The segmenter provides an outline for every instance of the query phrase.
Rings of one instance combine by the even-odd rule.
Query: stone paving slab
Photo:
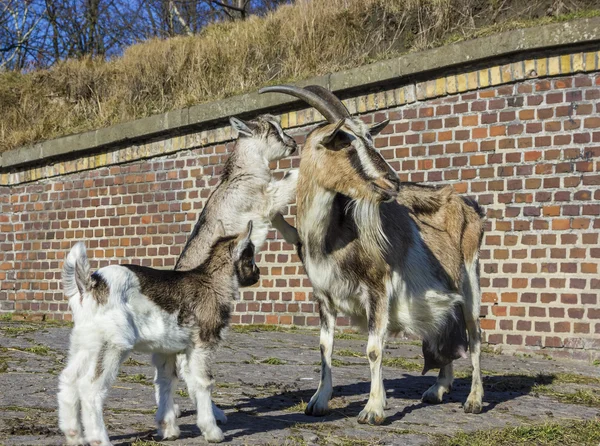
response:
[[[456,361],[456,379],[452,393],[439,406],[420,403],[420,396],[435,380],[435,372],[420,376],[420,346],[412,341],[391,339],[386,350],[384,377],[389,407],[386,411],[387,419],[383,426],[363,426],[355,420],[369,397],[369,369],[365,354],[366,336],[342,334],[336,341],[334,360],[334,392],[329,416],[318,418],[304,416],[303,409],[318,385],[319,373],[318,332],[306,330],[258,331],[242,328],[231,331],[212,368],[217,383],[213,399],[227,414],[229,421],[223,428],[227,443],[248,445],[369,444],[391,444],[414,445],[437,444],[442,438],[461,432],[570,420],[600,420],[600,367],[580,362],[533,357],[499,355],[489,352],[483,355],[482,368],[485,372],[484,412],[478,415],[464,414],[462,407],[470,389],[469,360]],[[59,445],[63,441],[57,425],[56,398],[58,375],[64,366],[70,327],[39,323],[0,322],[0,445]],[[105,406],[105,417],[112,442],[117,445],[135,444],[140,446],[155,444],[154,409],[153,372],[148,355],[134,354],[121,368],[122,372],[111,390]],[[183,412],[179,422],[183,436],[178,440],[160,444],[183,445],[206,444],[195,424],[195,413],[185,391],[185,386],[180,382],[177,400]]]

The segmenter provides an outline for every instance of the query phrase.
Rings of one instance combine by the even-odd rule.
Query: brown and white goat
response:
[[[177,411],[173,403],[174,381],[177,354],[186,355],[185,376],[190,395],[196,404],[198,426],[207,441],[218,442],[223,441],[223,434],[214,417],[223,413],[210,402],[213,379],[210,371],[211,357],[229,323],[232,300],[237,298],[240,286],[251,286],[259,280],[259,271],[254,262],[254,248],[251,240],[252,226],[250,221],[245,233],[226,237],[223,230],[218,230],[206,260],[196,268],[188,271],[159,270],[135,265],[110,265],[91,274],[84,244],[80,242],[73,247],[65,261],[63,273],[63,288],[73,312],[74,326],[71,336],[68,364],[60,376],[58,399],[59,405],[59,425],[69,445],[87,444],[102,446],[111,445],[102,416],[103,403],[111,383],[115,380],[120,365],[132,350],[151,353],[156,370],[155,384],[157,405],[156,419],[160,435],[165,439],[177,438],[180,432],[176,422]]]
[[[369,127],[359,119],[351,117],[341,101],[326,89],[316,86],[301,88],[287,86],[265,87],[261,92],[279,92],[294,96],[315,107],[329,122],[310,132],[302,150],[297,192],[297,223],[300,253],[319,305],[321,320],[321,382],[306,409],[306,414],[319,416],[326,413],[332,392],[331,362],[336,314],[343,312],[368,329],[367,354],[371,371],[371,390],[367,405],[357,418],[360,423],[381,424],[385,418],[386,397],[382,377],[382,358],[386,334],[403,331],[419,335],[424,341],[425,368],[440,367],[438,379],[422,396],[424,402],[439,403],[451,387],[453,379],[453,360],[466,354],[465,321],[473,368],[472,388],[464,407],[465,412],[480,413],[483,393],[480,369],[480,295],[478,269],[478,256],[482,230],[482,218],[476,202],[459,197],[451,187],[437,189],[414,185],[402,188],[396,173],[373,147],[373,137],[387,125],[388,120]]]

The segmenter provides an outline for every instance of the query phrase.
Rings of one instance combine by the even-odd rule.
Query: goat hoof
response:
[[[216,406],[213,406],[213,414],[216,420],[217,424],[226,424],[228,420],[223,410],[222,410]]]
[[[214,428],[211,428],[211,429],[204,432],[203,435],[206,440],[207,441],[211,443],[219,443],[223,441],[224,439],[224,435],[220,428],[218,428],[215,424]]]
[[[170,440],[174,440],[180,437],[180,429],[175,425],[173,426],[167,426],[162,429],[159,433],[163,440],[167,441]]]
[[[482,412],[482,403],[481,401],[477,401],[474,399],[469,398],[464,405],[464,411],[465,413],[469,413],[478,414]]]
[[[80,432],[76,430],[69,430],[66,434],[66,444],[69,446],[75,446],[82,445],[86,444],[85,440]]]
[[[382,410],[381,412],[368,410],[365,407],[360,413],[357,420],[359,424],[381,425],[385,420],[385,415]]]
[[[323,405],[315,402],[310,402],[306,408],[305,411],[305,415],[311,416],[320,417],[327,415],[329,412],[328,408],[328,404]]]
[[[181,416],[181,410],[178,404],[174,404],[174,410],[176,418],[180,418]]]
[[[443,399],[443,394],[446,393],[442,388],[436,385],[434,385],[423,393],[421,400],[422,402],[430,404],[440,404]]]

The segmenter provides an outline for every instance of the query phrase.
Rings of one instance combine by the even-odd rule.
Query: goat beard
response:
[[[389,241],[383,229],[380,212],[380,203],[363,199],[354,199],[349,204],[353,217],[364,245],[371,251],[374,251],[383,256],[389,246]],[[350,209],[346,209],[347,213]]]

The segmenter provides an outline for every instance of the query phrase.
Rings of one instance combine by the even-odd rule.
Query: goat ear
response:
[[[222,221],[223,220],[218,220],[217,223],[215,230],[213,234],[213,240],[215,241],[219,239],[225,237],[226,233],[224,225]]]
[[[372,136],[374,136],[380,133],[389,123],[389,119],[387,119],[374,125],[370,127],[369,132]]]
[[[239,119],[234,117],[230,117],[230,123],[232,127],[232,128],[236,130],[238,134],[238,136],[252,136],[253,134],[252,130],[249,125],[249,124]]]
[[[239,259],[246,248],[251,241],[251,237],[253,225],[252,221],[249,221],[247,228],[245,232],[240,234],[237,241],[234,251],[234,258]]]
[[[337,122],[335,126],[330,128],[328,132],[323,135],[321,142],[322,145],[326,145],[330,143],[334,140],[341,128],[344,124],[345,120],[342,119]]]

